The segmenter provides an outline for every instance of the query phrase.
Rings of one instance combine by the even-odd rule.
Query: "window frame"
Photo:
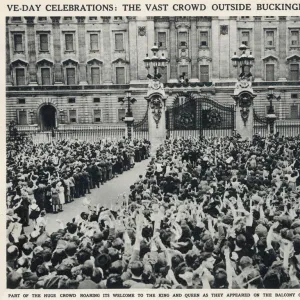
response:
[[[70,124],[74,124],[78,123],[78,110],[74,108],[70,109],[68,109],[68,121]],[[76,119],[76,121],[75,122],[71,122],[71,118],[70,113],[71,111],[75,111]]]
[[[68,97],[68,104],[76,104],[76,98],[74,97]],[[74,101],[73,102],[73,100],[74,100]]]
[[[267,82],[271,82],[276,81],[275,78],[276,68],[276,64],[274,63],[266,63],[265,66],[265,81]],[[274,69],[274,73],[273,74],[274,80],[267,80],[267,66],[269,65],[273,65]]]
[[[268,49],[276,49],[276,31],[277,30],[271,29],[266,28],[265,31],[265,48]],[[268,42],[268,33],[269,33],[272,32],[273,36],[273,45],[269,45]]]
[[[28,114],[27,110],[23,109],[17,109],[17,125],[19,125],[24,126],[29,124],[28,119]],[[20,112],[24,112],[26,114],[26,118],[24,119],[26,119],[26,123],[24,124],[20,124]]]
[[[101,70],[100,66],[95,65],[90,67],[91,84],[92,85],[100,85],[101,83]],[[95,83],[93,83],[93,77],[92,70],[94,69],[98,69],[99,71],[99,82]]]
[[[199,47],[202,48],[208,48],[209,46],[209,31],[207,30],[200,30],[199,33]],[[207,34],[207,39],[206,37],[207,41],[206,39],[207,44],[205,45],[200,44],[202,43],[202,34],[205,33]]]
[[[167,32],[165,31],[158,31],[157,34],[157,44],[159,49],[167,49]],[[165,40],[164,41],[165,45],[160,46],[160,41],[159,37],[161,33],[162,34],[165,36]]]
[[[291,28],[290,31],[290,47],[300,47],[300,29],[296,28]],[[293,42],[292,38],[293,34],[291,33],[296,32],[297,32],[298,39],[297,40],[298,43],[295,45],[292,44],[292,40]]]
[[[101,103],[101,98],[99,97],[93,97],[93,103],[96,103],[97,104]],[[96,101],[94,100],[99,99],[99,102],[98,100]]]
[[[95,52],[99,52],[100,50],[100,36],[99,32],[90,32],[89,35],[89,48],[90,52],[95,53]],[[92,49],[92,35],[96,35],[97,37],[97,49]]]
[[[26,68],[24,67],[16,67],[15,70],[15,82],[16,86],[22,86],[26,85],[27,80],[26,75]],[[19,85],[18,82],[17,70],[20,70],[18,69],[23,69],[24,73],[24,85]]]
[[[200,82],[209,82],[210,78],[210,65],[208,64],[200,64],[199,67],[199,78]],[[203,66],[207,66],[208,71],[207,76],[208,74],[208,81],[202,81],[201,78],[202,74],[201,69],[201,67],[205,67]]]
[[[178,77],[182,76],[183,72],[181,72],[181,68],[184,67],[188,68],[187,69],[187,71],[185,75],[185,79],[188,78],[189,78],[189,70],[190,72],[189,64],[180,64],[182,65],[178,65]]]
[[[13,37],[13,47],[14,53],[24,53],[25,49],[25,34],[20,32],[14,32],[12,33]],[[21,36],[22,40],[21,46],[21,50],[17,50],[16,48],[16,44],[15,37],[17,36]]]
[[[299,81],[300,79],[300,67],[299,63],[291,63],[289,64],[290,80],[293,81]],[[296,80],[292,79],[292,66],[295,65],[297,66],[298,76],[298,78]]]
[[[116,66],[115,69],[115,84],[121,84],[119,85],[126,84],[126,78],[127,80],[126,75],[126,67],[124,66]],[[119,69],[122,68],[124,69],[124,83],[118,83],[117,80],[118,82],[117,77],[118,79],[117,73],[117,69]]]
[[[17,98],[17,104],[20,105],[26,105],[26,99],[24,98]],[[24,101],[24,103],[20,103],[23,102]]]
[[[49,84],[45,84],[47,85],[51,85],[52,83],[52,81],[51,74],[52,76],[51,71],[51,67],[47,66],[48,67],[40,67],[40,75],[41,81],[40,81],[42,86],[46,85],[44,84],[43,83],[43,71],[41,70],[45,69],[48,69],[49,71]]]
[[[124,52],[125,50],[125,44],[124,46],[125,42],[124,33],[122,32],[115,32],[114,35],[114,51],[117,52]],[[122,35],[122,49],[117,49],[117,43],[116,36],[118,35]]]
[[[178,43],[179,48],[188,48],[189,41],[189,37],[188,32],[187,30],[183,31],[178,31],[177,35]],[[186,36],[186,41],[181,41],[180,35],[182,34],[185,34]],[[181,43],[185,42],[185,45],[184,45]]]
[[[98,123],[103,123],[102,114],[102,108],[100,108],[96,107],[98,108],[93,108],[93,123],[100,124]],[[100,111],[100,121],[96,121],[95,118],[95,111]]]
[[[39,52],[49,53],[50,51],[50,36],[48,32],[40,32],[39,35]],[[42,50],[41,47],[41,37],[42,35],[46,35],[47,37],[47,50]]]
[[[78,83],[77,80],[77,68],[74,66],[66,66],[65,68],[66,78],[66,82],[65,84],[69,86],[74,85],[76,85]],[[75,73],[74,71],[74,84],[69,84],[68,81],[68,69],[74,69]]]
[[[75,39],[75,32],[64,32],[64,51],[67,53],[75,53],[76,48]],[[67,45],[66,36],[68,35],[72,35],[72,39],[73,43],[72,44],[72,50],[67,50]]]

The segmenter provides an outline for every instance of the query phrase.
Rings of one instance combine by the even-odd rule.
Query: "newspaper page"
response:
[[[1,2],[2,64],[1,141],[1,188],[3,196],[1,215],[2,262],[1,299],[43,299],[52,298],[67,299],[128,298],[155,299],[228,299],[300,299],[300,13],[300,3],[296,1],[209,1],[110,1],[6,1]]]

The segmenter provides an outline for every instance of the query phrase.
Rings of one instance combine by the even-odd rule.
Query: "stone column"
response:
[[[85,17],[76,17],[78,24],[78,41],[79,51],[78,49],[79,57],[79,84],[82,85],[87,85],[87,76],[86,57],[86,41],[85,22]]]
[[[175,17],[171,17],[169,18],[170,22],[170,35],[169,33],[170,39],[170,63],[169,61],[170,67],[170,82],[178,82],[177,76],[178,77],[176,57],[176,53],[178,48],[176,41],[176,35],[177,31],[175,27]]]
[[[236,131],[241,135],[242,139],[251,141],[253,137],[254,114],[253,111],[253,100],[256,96],[252,89],[250,84],[246,87],[246,81],[241,83],[237,83],[234,93],[232,96],[236,103]]]
[[[259,42],[259,43],[256,41],[263,41],[262,38],[262,26],[261,17],[254,17],[254,30],[253,49],[253,55],[255,58],[256,64],[255,62],[254,69],[254,74],[255,78],[261,81],[263,77],[262,71],[263,73],[262,63],[261,58],[262,60],[262,48],[264,48],[264,46],[263,42]]]
[[[10,67],[11,59],[10,46],[9,39],[9,27],[7,23],[8,23],[9,17],[6,17],[6,86],[11,86],[12,84],[11,71]]]
[[[137,80],[138,69],[138,65],[137,61],[138,55],[139,50],[137,46],[137,34],[136,17],[127,17],[129,24],[128,28],[129,32],[129,51],[130,71],[130,81]]]
[[[29,76],[29,85],[37,85],[37,81],[36,56],[36,49],[35,36],[34,23],[35,17],[25,17],[25,18],[27,22],[27,41],[29,64],[28,68]]]
[[[197,82],[199,81],[198,62],[197,60],[198,56],[198,45],[197,40],[198,42],[197,35],[197,17],[191,17],[191,62],[191,77],[190,81],[193,82]]]
[[[154,154],[159,146],[163,143],[166,138],[166,122],[165,115],[166,107],[165,103],[167,98],[162,84],[157,80],[152,80],[149,84],[147,96],[145,98],[148,102],[148,117],[149,135],[149,139],[151,143],[151,153]]]
[[[112,45],[111,41],[110,22],[109,24],[110,20],[111,17],[101,17],[103,21],[103,27],[102,25],[103,31],[103,50],[104,48],[103,57],[103,62],[104,60],[103,67],[103,83],[106,84],[112,84],[112,76],[111,55],[111,50],[112,52],[111,43]]]
[[[220,33],[219,22],[218,17],[212,17],[212,26],[211,30],[212,34],[212,48],[211,46],[212,52],[212,81],[219,80],[220,76],[220,58],[219,54],[220,48],[219,50],[220,44],[219,46]]]
[[[286,46],[288,42],[289,42],[287,38],[286,23],[286,17],[279,17],[279,79],[277,80],[282,81],[287,81],[286,62],[285,60],[287,56],[288,56],[286,52]]]
[[[52,21],[53,35],[54,54],[53,52],[54,62],[54,85],[62,85],[63,83],[62,69],[61,62],[61,46],[62,40],[61,42],[60,25],[60,17],[51,17]]]

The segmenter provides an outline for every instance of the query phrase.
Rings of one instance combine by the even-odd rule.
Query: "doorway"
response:
[[[40,108],[40,114],[41,130],[44,131],[50,131],[56,127],[56,110],[54,106],[50,105],[45,105]]]

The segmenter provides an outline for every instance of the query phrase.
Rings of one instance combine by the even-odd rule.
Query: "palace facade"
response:
[[[163,53],[168,60],[167,67],[159,70],[168,97],[167,105],[172,105],[176,95],[185,90],[201,93],[220,103],[233,104],[232,95],[239,72],[232,64],[231,58],[242,43],[247,46],[255,58],[255,63],[251,71],[254,78],[253,87],[256,95],[254,108],[258,114],[264,116],[269,104],[266,98],[269,86],[275,87],[275,92],[281,94],[281,100],[274,104],[276,113],[279,119],[300,119],[300,17],[132,17],[96,17],[8,17],[6,21],[6,103],[7,123],[13,120],[20,126],[34,126],[42,130],[57,127],[113,123],[122,123],[127,109],[119,100],[125,97],[126,91],[130,90],[132,95],[137,101],[132,107],[134,120],[141,120],[146,112],[147,77],[148,73],[143,61],[147,53],[151,57],[151,49],[155,42],[159,48],[159,56]],[[185,85],[181,83],[182,76],[189,81]]]

